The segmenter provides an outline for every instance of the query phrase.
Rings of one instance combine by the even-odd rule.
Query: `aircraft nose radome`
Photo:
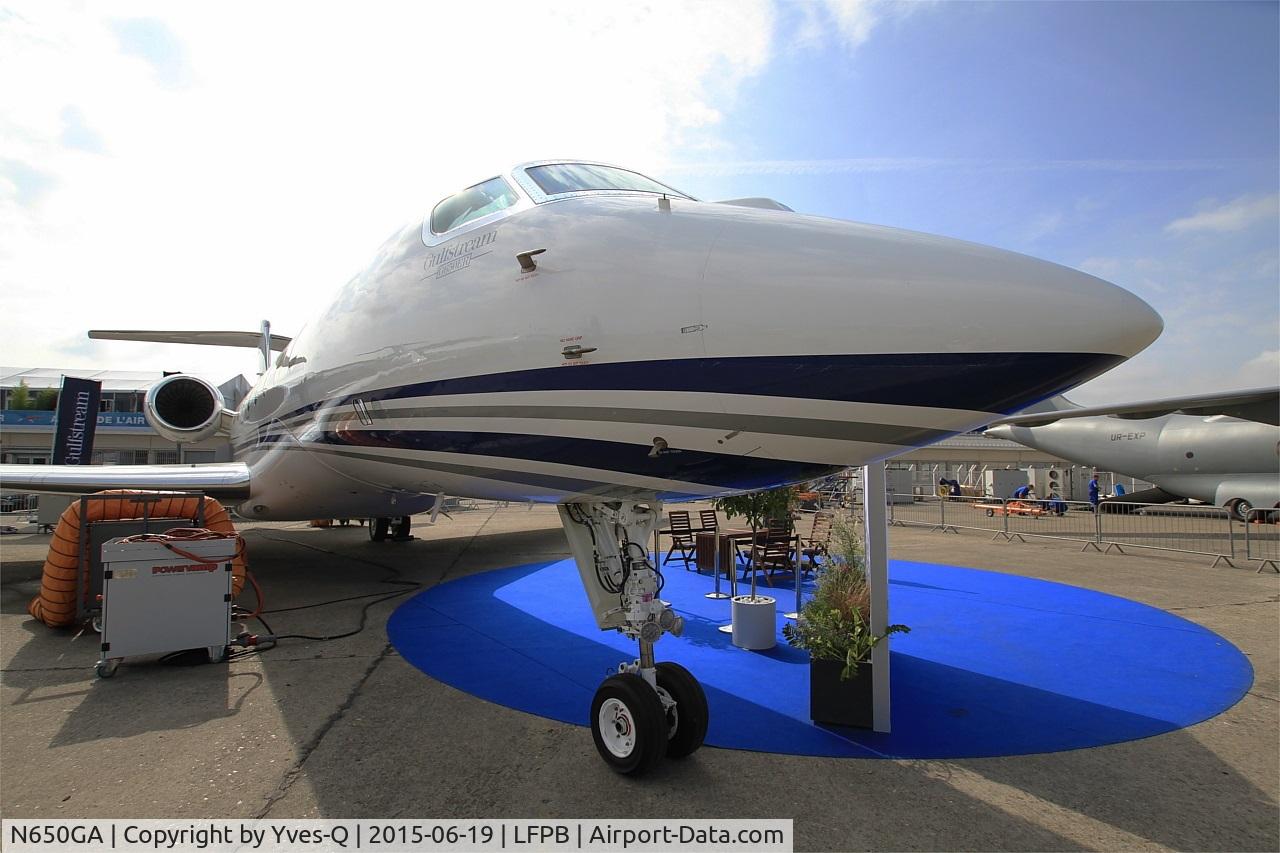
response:
[[[1123,288],[1093,277],[1087,276],[1106,288],[1106,292],[1099,295],[1096,306],[1085,305],[1082,320],[1086,325],[1096,327],[1096,339],[1101,352],[1110,352],[1127,358],[1136,355],[1156,340],[1163,331],[1163,321],[1160,315],[1146,302]]]
[[[1030,447],[1038,447],[1039,443],[1036,432],[1028,427],[1006,424],[989,427],[985,431],[988,436],[1011,441]]]
[[[985,434],[992,437],[1008,440],[1013,440],[1013,426],[1007,425],[992,426],[986,429]]]

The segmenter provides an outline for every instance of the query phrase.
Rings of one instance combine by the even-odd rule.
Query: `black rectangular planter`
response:
[[[856,677],[841,681],[840,675],[844,665],[841,661],[810,659],[810,716],[814,722],[868,728],[873,727],[873,693],[872,664],[868,662],[858,663]]]

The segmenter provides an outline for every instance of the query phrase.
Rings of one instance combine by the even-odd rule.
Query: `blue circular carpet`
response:
[[[729,602],[704,598],[713,580],[671,562],[662,594],[687,621],[683,637],[663,636],[657,657],[682,663],[704,684],[710,708],[708,745],[776,753],[876,758],[952,758],[1027,754],[1089,747],[1157,735],[1208,719],[1235,704],[1252,685],[1252,668],[1245,656],[1221,636],[1177,616],[1137,602],[1071,586],[967,568],[895,561],[890,566],[891,621],[910,625],[913,633],[893,637],[891,659],[892,734],[814,725],[808,718],[808,654],[788,646],[779,634],[779,646],[766,652],[740,651],[718,627],[728,621]],[[409,662],[428,675],[478,697],[537,715],[586,726],[590,701],[601,679],[637,655],[635,644],[614,633],[597,630],[572,559],[485,572],[436,586],[403,603],[387,624],[390,641]],[[780,614],[794,608],[794,590],[779,576],[775,590]]]

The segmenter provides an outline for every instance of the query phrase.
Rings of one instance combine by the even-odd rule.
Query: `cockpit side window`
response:
[[[433,210],[430,221],[431,230],[436,234],[442,234],[475,219],[503,210],[516,204],[519,196],[502,177],[495,177],[460,192],[440,202]]]
[[[688,197],[682,193],[640,174],[611,166],[579,163],[561,163],[529,167],[524,171],[546,195],[588,191],[622,191],[641,192]]]

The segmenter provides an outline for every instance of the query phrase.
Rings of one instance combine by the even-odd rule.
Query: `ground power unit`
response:
[[[1060,498],[1067,499],[1068,495],[1063,467],[1055,466],[1050,468],[1031,468],[1026,471],[1026,480],[1034,487],[1036,496],[1042,499],[1046,499],[1055,494]]]
[[[185,540],[180,542],[112,540],[101,546],[104,566],[101,656],[96,670],[100,677],[112,677],[122,658],[204,648],[213,662],[222,660],[231,641],[233,562],[239,540],[235,537],[203,540]]]
[[[891,504],[911,504],[914,500],[914,472],[908,468],[886,469],[887,502]]]
[[[1028,484],[1027,475],[1025,471],[1018,469],[992,469],[984,472],[984,487],[985,495],[999,499],[1010,498],[1014,490],[1021,486]]]

